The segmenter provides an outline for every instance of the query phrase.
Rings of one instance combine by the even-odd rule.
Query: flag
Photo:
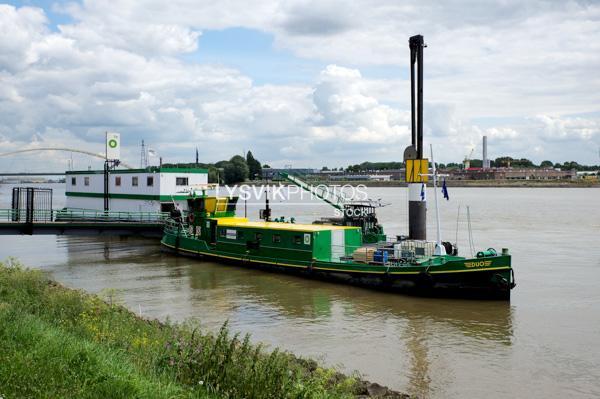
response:
[[[446,181],[444,177],[442,187],[442,191],[443,195],[446,200],[449,200],[449,196],[446,184]]]
[[[425,201],[425,186],[423,182],[422,184],[420,196],[421,196],[421,201]]]

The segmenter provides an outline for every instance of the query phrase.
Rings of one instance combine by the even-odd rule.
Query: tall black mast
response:
[[[422,34],[410,37],[409,41],[411,64],[411,124],[412,144],[416,151],[416,159],[423,159],[423,49],[425,46]],[[417,73],[416,92],[415,90],[415,62],[417,65]],[[415,110],[415,99],[416,101],[416,113]]]

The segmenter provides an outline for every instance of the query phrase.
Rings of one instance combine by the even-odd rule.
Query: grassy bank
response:
[[[0,397],[5,399],[26,397],[137,398],[301,398],[350,397],[368,393],[372,387],[356,378],[344,376],[334,370],[318,367],[315,362],[299,359],[290,354],[276,350],[268,352],[250,343],[249,338],[230,334],[225,325],[218,334],[205,333],[192,325],[177,325],[139,318],[122,306],[106,303],[98,297],[64,287],[48,279],[39,271],[25,269],[14,262],[10,261],[0,265]],[[388,392],[389,397],[398,397],[396,393]]]

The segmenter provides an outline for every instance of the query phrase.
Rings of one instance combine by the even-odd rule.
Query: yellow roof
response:
[[[282,230],[308,232],[325,231],[334,230],[359,229],[359,227],[310,224],[287,223],[255,221],[249,221],[245,218],[231,217],[233,218],[218,218],[218,225],[225,227],[255,228],[262,229]]]

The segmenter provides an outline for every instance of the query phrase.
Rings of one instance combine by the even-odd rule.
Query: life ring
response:
[[[189,214],[188,215],[188,219],[189,223],[192,223],[193,224],[195,219],[194,214],[195,213],[191,213]]]

